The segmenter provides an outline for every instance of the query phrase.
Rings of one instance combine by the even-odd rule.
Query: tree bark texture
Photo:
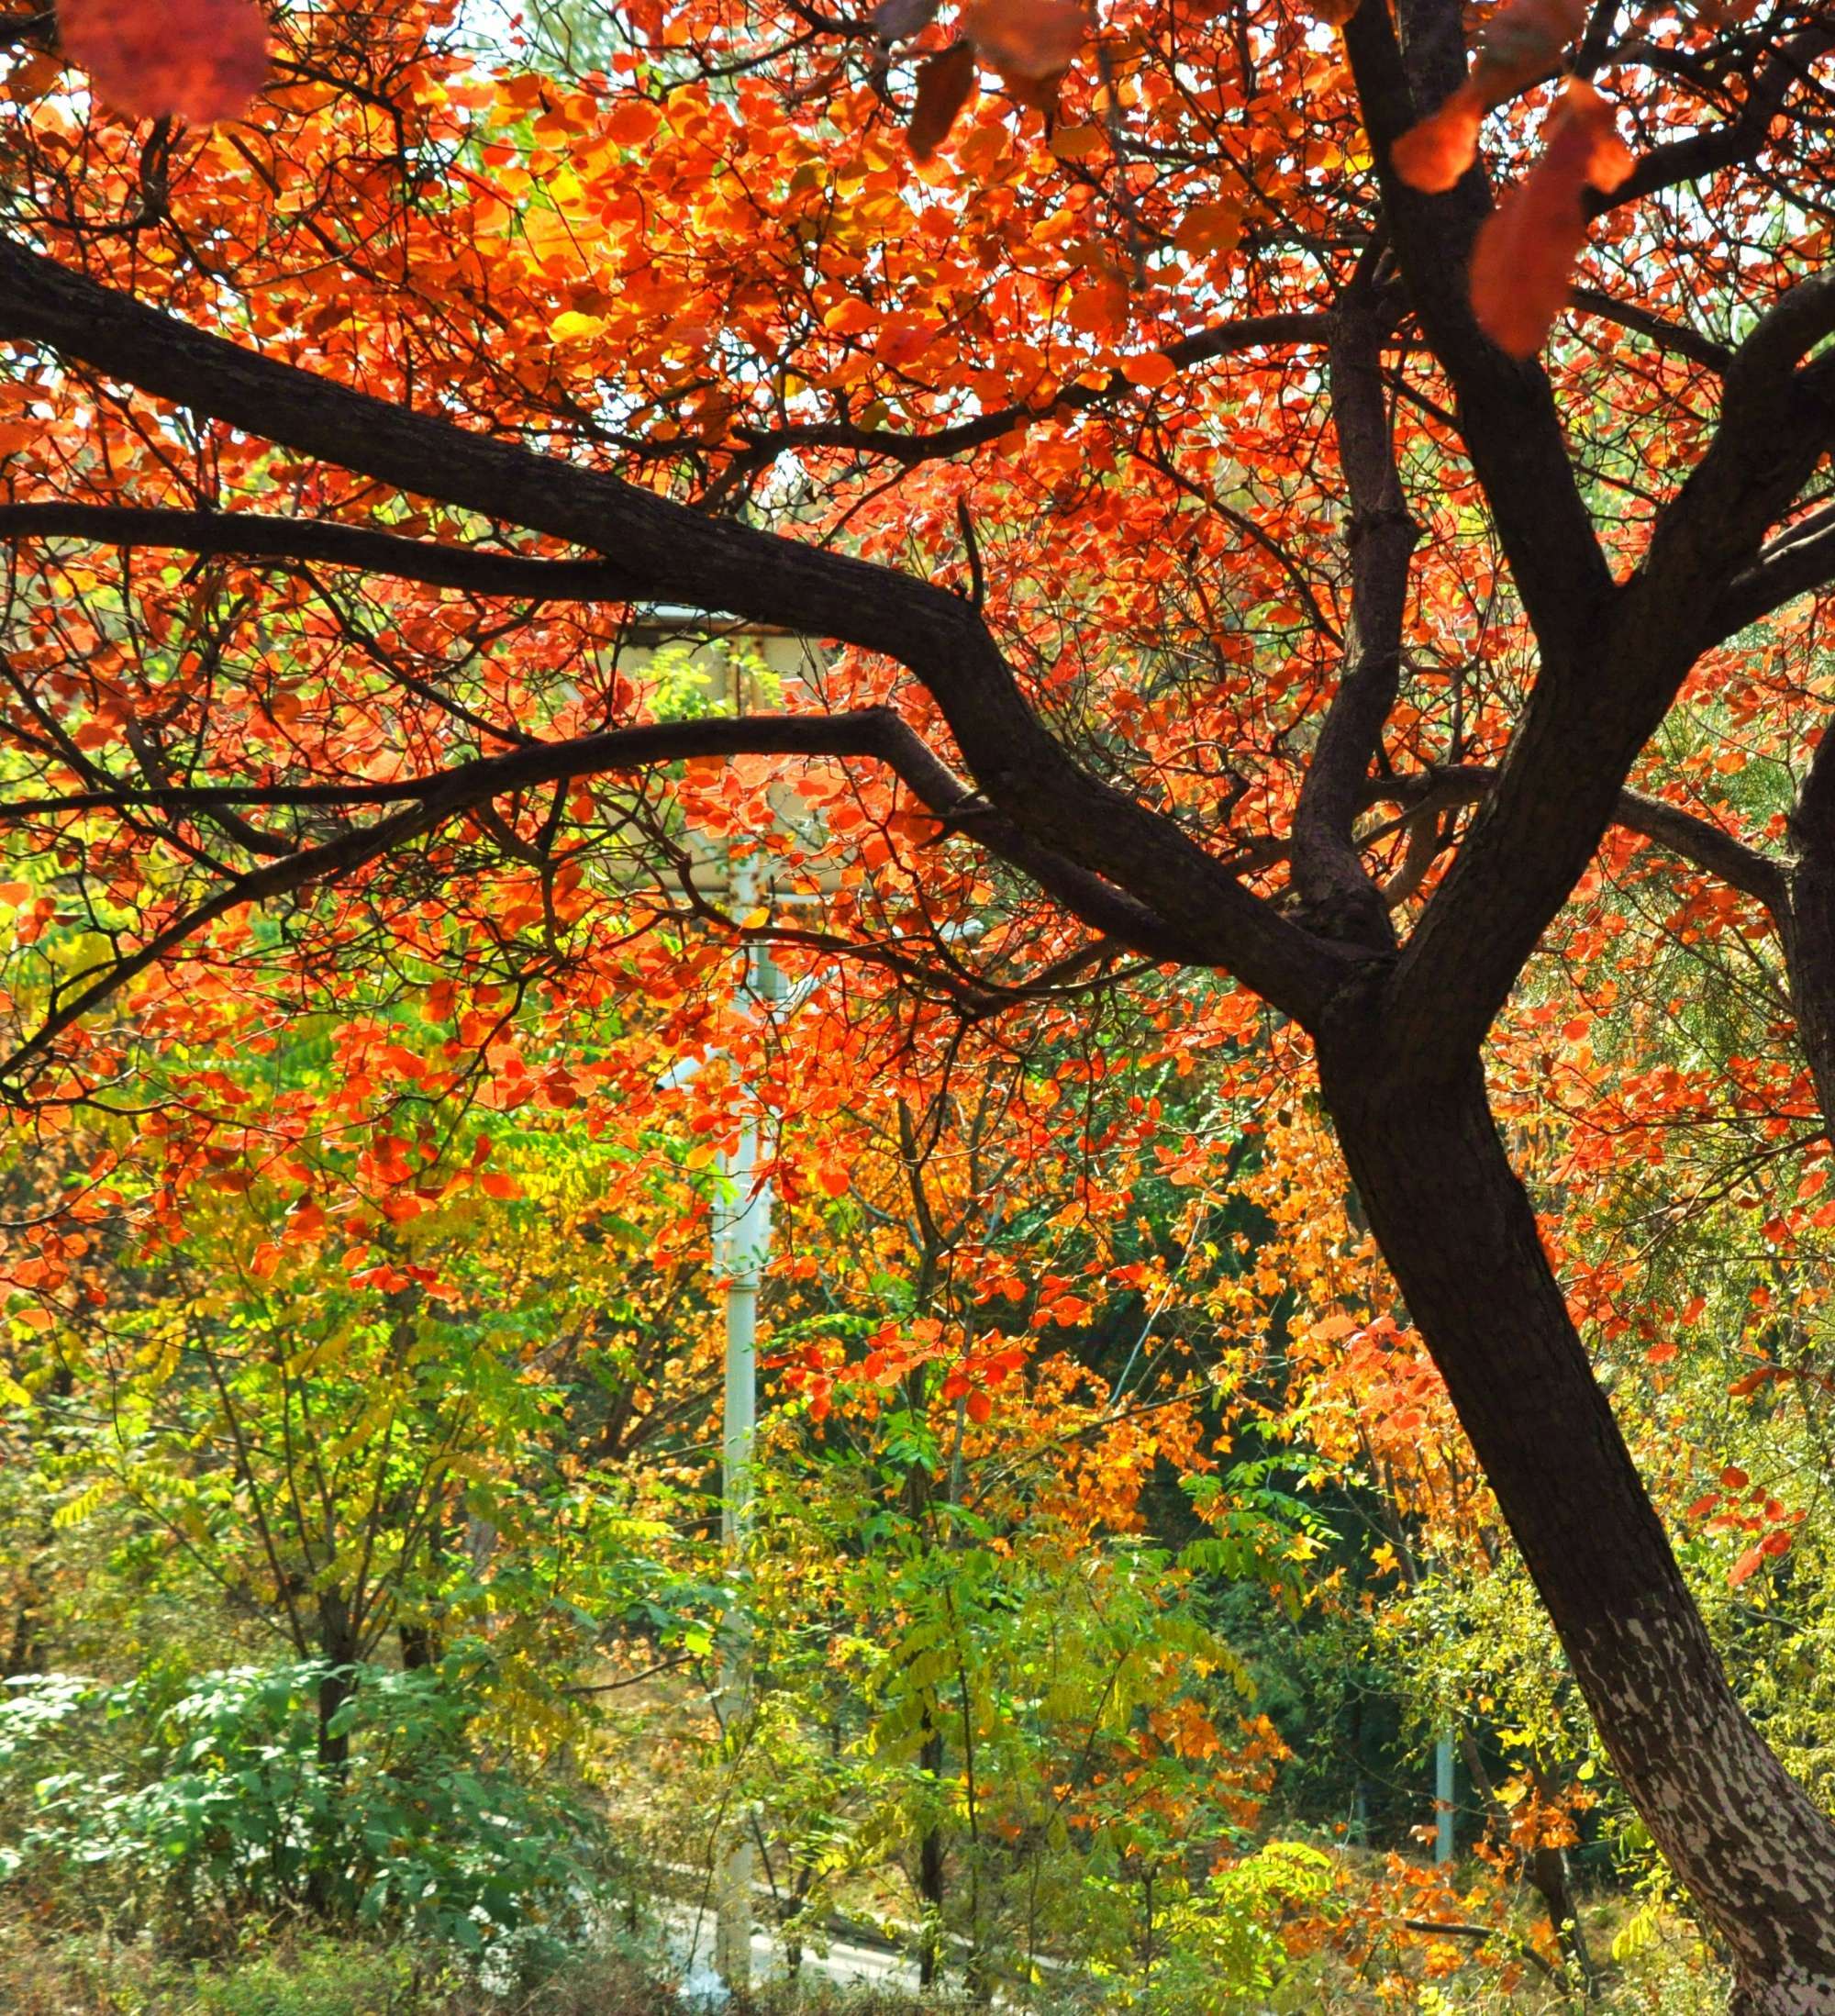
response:
[[[1433,1075],[1387,1052],[1375,1019],[1357,1017],[1327,1031],[1319,1047],[1324,1092],[1370,1221],[1557,1632],[1619,1777],[1660,1847],[1728,1948],[1739,1976],[1740,2016],[1827,2016],[1835,2011],[1835,1831],[1778,1762],[1739,1707],[1591,1364],[1541,1242],[1531,1204],[1503,1151],[1475,1061]]]

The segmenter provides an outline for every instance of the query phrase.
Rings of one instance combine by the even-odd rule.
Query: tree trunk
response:
[[[348,1767],[350,1746],[348,1731],[336,1725],[339,1712],[357,1691],[353,1667],[357,1651],[348,1607],[342,1596],[328,1590],[319,1600],[320,1656],[328,1663],[317,1687],[317,1761],[329,1774],[340,1778]]]
[[[933,1817],[926,1825],[919,1843],[918,1890],[921,1901],[921,1925],[918,1961],[920,1988],[934,1987],[939,1975],[942,1921],[945,1899],[944,1845],[940,1823]],[[927,1734],[920,1752],[920,1764],[934,1784],[940,1783],[944,1762],[942,1734],[933,1729]]]
[[[1789,913],[1784,924],[1785,950],[1800,1048],[1810,1069],[1825,1125],[1835,1124],[1835,863],[1818,852],[1797,859],[1788,873]]]
[[[1478,1062],[1437,1068],[1386,1053],[1375,1018],[1357,1014],[1327,1030],[1319,1046],[1323,1089],[1372,1226],[1542,1598],[1621,1781],[1661,1849],[1727,1947],[1739,1975],[1740,2016],[1835,2016],[1835,1832],[1779,1764],[1740,1710],[1592,1367],[1540,1242],[1532,1209],[1493,1125]]]
[[[404,1671],[424,1670],[437,1665],[439,1657],[439,1645],[434,1630],[429,1624],[404,1622],[396,1628],[401,1666]]]

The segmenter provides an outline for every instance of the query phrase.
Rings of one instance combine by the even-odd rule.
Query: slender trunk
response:
[[[9,1679],[41,1671],[43,1664],[43,1629],[51,1601],[47,1577],[54,1557],[57,1535],[49,1498],[35,1544],[28,1553],[19,1573],[14,1617],[0,1677]],[[51,1424],[44,1443],[51,1455],[61,1455],[69,1445],[59,1407],[69,1400],[73,1390],[73,1374],[67,1364],[60,1364],[52,1374],[46,1400],[60,1404],[48,1409]]]
[[[1599,1974],[1588,1945],[1572,1888],[1566,1854],[1560,1847],[1539,1844],[1527,1851],[1523,1870],[1524,1880],[1542,1899],[1553,1934],[1586,1999],[1592,2000],[1599,1991]],[[1469,1729],[1462,1732],[1462,1750],[1474,1788],[1503,1835],[1508,1832],[1508,1814],[1493,1784],[1474,1735]],[[1530,1765],[1539,1796],[1545,1803],[1552,1803],[1553,1790],[1539,1765]]]
[[[1493,1125],[1477,1062],[1436,1072],[1385,1053],[1373,1019],[1329,1028],[1320,1046],[1323,1088],[1371,1223],[1536,1584],[1621,1781],[1656,1842],[1729,1951],[1739,1975],[1740,2016],[1835,2016],[1835,1831],[1778,1763],[1739,1708],[1573,1322],[1541,1243],[1532,1209]]]
[[[919,1844],[918,1888],[922,1909],[918,1961],[920,1988],[928,1988],[935,1984],[939,1972],[945,1890],[943,1835],[940,1821],[933,1817],[926,1825]],[[920,1752],[919,1763],[934,1785],[940,1783],[944,1761],[942,1735],[933,1728],[927,1735]]]
[[[425,1623],[403,1623],[398,1626],[397,1633],[401,1665],[404,1671],[422,1670],[436,1665],[439,1656],[439,1642],[432,1627]]]
[[[353,1667],[356,1651],[348,1606],[340,1595],[329,1590],[320,1597],[318,1611],[319,1655],[326,1662],[317,1690],[317,1762],[329,1783],[306,1879],[306,1896],[308,1908],[318,1916],[330,1916],[339,1903],[336,1866],[342,1816],[340,1812],[350,1758],[350,1738],[339,1714],[357,1691]]]

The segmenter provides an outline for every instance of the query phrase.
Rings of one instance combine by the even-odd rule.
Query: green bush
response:
[[[209,1673],[175,1696],[151,1674],[112,1688],[58,1674],[6,1683],[0,1720],[0,1876],[97,1920],[152,1929],[166,1944],[205,1951],[252,1920],[298,1914],[403,1933],[462,1955],[485,1977],[506,1985],[541,1972],[584,1932],[595,1902],[598,1874],[593,1831],[579,1808],[485,1761],[467,1734],[478,1705],[475,1684],[455,1662],[435,1670],[350,1669],[354,1688],[329,1730],[350,1746],[346,1761],[321,1757],[317,1703],[326,1666],[313,1662]]]

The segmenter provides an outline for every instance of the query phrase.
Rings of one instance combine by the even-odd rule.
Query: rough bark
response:
[[[1558,1634],[1625,1788],[1732,1958],[1741,1984],[1741,2016],[1827,2016],[1835,2010],[1835,1831],[1778,1763],[1739,1707],[1588,1359],[1540,1241],[1532,1208],[1497,1138],[1476,1060],[1433,1073],[1389,1050],[1375,1015],[1349,1012],[1321,1036],[1323,1087],[1371,1224],[1450,1394]]]

